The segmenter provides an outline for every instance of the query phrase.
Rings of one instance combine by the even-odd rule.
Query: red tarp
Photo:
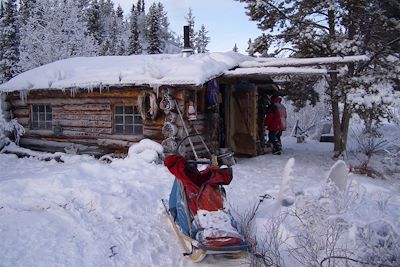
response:
[[[232,179],[232,170],[229,168],[210,167],[200,172],[194,167],[190,166],[182,156],[173,155],[171,156],[167,156],[164,161],[165,165],[174,176],[183,183],[186,193],[192,215],[196,215],[198,209],[210,211],[217,211],[223,208],[223,199],[220,191],[218,185],[228,185]]]

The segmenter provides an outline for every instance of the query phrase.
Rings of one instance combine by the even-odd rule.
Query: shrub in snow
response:
[[[129,148],[128,153],[128,158],[139,158],[147,162],[154,162],[158,163],[162,161],[161,160],[163,156],[163,148],[160,144],[149,139],[143,139],[138,143],[134,144]]]
[[[375,266],[400,266],[400,239],[399,235],[391,224],[383,220],[378,220],[366,224],[365,226],[357,228],[356,240],[358,245],[359,256],[361,260]]]
[[[296,205],[294,209],[289,212],[294,222],[294,229],[292,230],[294,235],[293,242],[289,247],[289,251],[292,257],[304,266],[319,266],[323,259],[332,255],[341,256],[347,256],[345,248],[339,245],[341,238],[345,232],[350,226],[341,214],[344,212],[337,208],[335,201],[337,198],[330,197],[334,194],[339,193],[337,187],[331,183],[322,191],[320,196],[307,196],[296,200]],[[341,262],[333,259],[327,266],[340,266]]]
[[[372,157],[384,151],[388,147],[389,143],[388,139],[380,131],[376,123],[375,126],[367,127],[353,126],[350,137],[351,141],[350,152],[355,157],[358,162],[358,164],[353,168],[355,172],[375,178],[380,177],[382,178],[383,176],[380,172],[371,167],[370,164]]]
[[[0,149],[2,149],[5,145],[9,143],[9,139],[7,138],[8,134],[8,133],[12,133],[14,135],[14,139],[16,144],[19,144],[20,137],[25,134],[25,130],[23,126],[19,124],[17,120],[15,119],[8,121],[7,122],[3,115],[3,98],[1,94],[0,95]]]

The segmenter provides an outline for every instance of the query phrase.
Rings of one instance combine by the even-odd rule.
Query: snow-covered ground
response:
[[[167,198],[174,178],[163,165],[149,163],[137,156],[131,155],[125,159],[116,159],[110,164],[99,161],[88,156],[62,155],[63,163],[52,161],[41,161],[35,158],[19,158],[11,154],[0,154],[0,266],[193,266],[246,266],[245,260],[236,260],[214,257],[209,257],[199,264],[193,264],[183,257],[177,240],[163,212],[161,198]],[[326,176],[334,162],[331,158],[332,144],[309,141],[303,144],[297,144],[294,138],[288,137],[283,140],[284,152],[281,156],[265,155],[253,158],[239,159],[237,164],[233,166],[234,178],[231,184],[226,187],[229,204],[235,212],[243,212],[258,202],[259,196],[267,193],[275,199],[267,199],[261,205],[256,217],[256,224],[261,230],[272,214],[278,214],[287,208],[279,208],[277,202],[283,170],[290,157],[295,159],[290,187],[294,194],[304,196],[318,192],[326,183]],[[363,189],[362,202],[358,201],[358,207],[364,207],[354,215],[358,227],[374,221],[385,220],[390,223],[396,232],[400,234],[400,190],[399,179],[379,180],[354,175],[350,175],[352,185]],[[300,266],[291,264],[291,260],[286,260],[287,266]],[[290,229],[290,224],[285,229]]]

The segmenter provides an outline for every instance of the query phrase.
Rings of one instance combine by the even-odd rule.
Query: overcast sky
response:
[[[257,28],[256,23],[250,20],[245,14],[244,4],[231,0],[161,0],[159,1],[145,0],[146,10],[147,11],[152,2],[162,2],[167,12],[170,23],[171,29],[177,33],[183,36],[183,27],[186,23],[184,18],[191,7],[195,18],[195,31],[199,30],[201,24],[204,24],[209,33],[211,40],[208,49],[213,52],[223,52],[232,50],[236,42],[240,52],[244,53],[247,48],[247,43],[249,38],[253,39],[261,33]],[[133,2],[136,4],[137,0],[114,0],[116,5],[120,4],[124,11],[126,16],[128,15]]]

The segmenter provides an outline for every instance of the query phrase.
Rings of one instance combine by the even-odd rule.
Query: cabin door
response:
[[[256,143],[257,137],[257,132],[256,91],[254,87],[250,87],[248,88],[232,88],[229,99],[230,109],[229,123],[228,127],[229,144],[235,153],[254,156],[257,155]]]

